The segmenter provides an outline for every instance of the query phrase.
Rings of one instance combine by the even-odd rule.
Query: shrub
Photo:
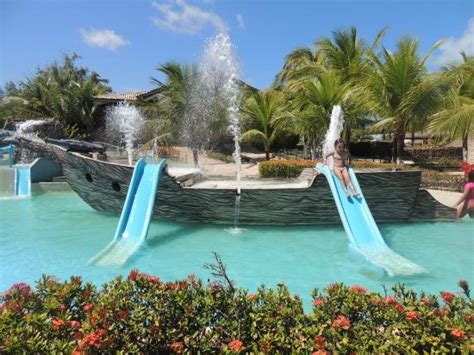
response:
[[[0,297],[0,353],[94,353],[98,352],[147,353],[237,353],[241,352],[284,353],[307,353],[315,351],[322,353],[399,353],[468,352],[473,333],[474,314],[468,284],[463,280],[459,284],[463,289],[462,295],[443,291],[438,299],[435,295],[417,294],[400,285],[393,288],[393,295],[383,296],[356,285],[348,287],[340,283],[330,285],[321,293],[317,288],[312,292],[313,304],[311,313],[305,314],[300,297],[291,294],[283,283],[273,290],[261,286],[254,295],[228,284],[212,281],[206,285],[192,276],[177,282],[162,282],[159,278],[132,270],[126,279],[119,277],[107,283],[98,291],[92,284],[84,284],[79,277],[72,277],[68,282],[59,282],[52,277],[44,277],[38,281],[34,291],[26,284],[15,284]]]
[[[316,165],[316,161],[310,160],[271,160],[269,161],[264,161],[259,163],[259,173],[261,177],[266,178],[293,178],[298,177],[305,168],[314,168]]]
[[[422,176],[421,187],[423,188],[443,190],[462,192],[464,188],[465,180],[464,175],[452,175],[447,173],[439,172],[431,170],[423,169],[422,172]]]

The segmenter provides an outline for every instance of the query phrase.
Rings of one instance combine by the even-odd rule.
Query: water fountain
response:
[[[125,142],[125,146],[128,156],[128,164],[133,166],[133,159],[134,143],[144,120],[144,116],[142,114],[135,106],[130,104],[127,102],[121,102],[116,105],[107,111],[106,116],[106,125],[108,134],[112,136],[119,134],[121,139]]]
[[[341,134],[343,130],[344,121],[342,109],[339,105],[335,105],[332,110],[329,128],[326,134],[325,139],[323,145],[323,155],[324,157],[328,154],[334,151],[334,142],[341,137]],[[332,166],[332,157],[328,157],[328,165]]]
[[[241,180],[240,118],[239,106],[241,97],[238,82],[240,69],[237,57],[229,35],[225,33],[219,33],[207,41],[197,68],[197,76],[192,88],[190,101],[186,116],[186,127],[188,143],[193,150],[194,164],[198,166],[197,155],[199,144],[205,144],[208,138],[208,127],[211,119],[217,115],[219,107],[225,106],[229,130],[233,137],[234,145],[233,157],[236,165],[236,178],[237,186],[236,190],[235,213],[234,232],[238,230],[238,220],[240,204]]]

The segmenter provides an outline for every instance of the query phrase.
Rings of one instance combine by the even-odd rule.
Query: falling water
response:
[[[34,131],[34,128],[41,125],[46,121],[43,120],[29,120],[22,122],[15,125],[16,131],[16,135],[19,136],[26,135]]]
[[[323,155],[325,156],[330,153],[334,151],[334,142],[340,138],[343,129],[344,121],[342,109],[339,105],[335,105],[332,110],[329,128],[326,134],[323,146]],[[331,156],[328,160],[328,164],[332,167],[332,159]]]
[[[192,91],[188,122],[190,122],[187,126],[194,140],[198,139],[203,145],[209,137],[200,137],[200,131],[208,135],[208,128],[209,120],[217,114],[216,109],[220,105],[224,104],[226,109],[230,133],[233,135],[234,147],[233,157],[236,165],[236,174],[237,190],[235,204],[234,223],[233,234],[240,233],[238,226],[238,221],[240,210],[241,172],[240,123],[240,113],[239,109],[241,96],[238,82],[240,70],[237,57],[229,35],[225,33],[219,33],[207,41],[197,68],[197,79]],[[199,146],[194,142],[194,147]]]
[[[121,102],[116,105],[107,111],[106,116],[106,126],[109,134],[119,133],[120,137],[125,143],[126,150],[128,155],[128,161],[129,165],[133,165],[133,159],[134,143],[144,120],[142,113],[134,106],[126,102]]]
[[[39,126],[43,125],[46,122],[43,120],[35,120],[27,120],[23,122],[19,123],[15,125],[15,131],[14,138],[29,137],[27,138],[32,139],[37,136],[34,133],[35,129]],[[18,151],[17,159],[20,164],[26,164],[31,162],[34,158],[34,154],[26,149],[19,148]]]

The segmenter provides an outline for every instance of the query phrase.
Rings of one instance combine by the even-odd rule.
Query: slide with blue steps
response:
[[[426,270],[398,254],[388,247],[384,240],[372,215],[363,194],[356,176],[352,168],[347,169],[355,189],[361,194],[358,197],[346,196],[339,180],[328,165],[318,163],[316,167],[317,171],[325,176],[329,184],[332,193],[343,225],[351,245],[351,247],[364,256],[368,261],[384,270],[389,276],[404,275],[413,275],[427,272]]]
[[[153,214],[156,194],[162,172],[165,166],[165,159],[156,164],[146,163],[145,159],[140,159],[135,166],[119,222],[113,241],[101,252],[90,261],[91,264],[106,266],[115,266],[124,264],[128,259],[140,246],[145,240]]]

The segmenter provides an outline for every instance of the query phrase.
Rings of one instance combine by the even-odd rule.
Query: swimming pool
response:
[[[87,281],[92,281],[98,285],[120,274],[125,276],[134,267],[141,271],[158,275],[162,280],[175,280],[193,274],[206,280],[210,275],[202,265],[214,261],[212,251],[217,252],[226,264],[230,276],[238,286],[254,290],[261,284],[274,286],[283,280],[293,293],[300,295],[304,301],[309,302],[311,291],[316,287],[323,287],[333,282],[340,281],[350,284],[361,284],[374,291],[382,291],[382,283],[388,288],[401,281],[412,288],[432,292],[444,290],[455,290],[457,281],[463,279],[474,282],[474,222],[469,220],[450,223],[390,224],[379,226],[388,245],[397,252],[427,269],[430,273],[413,277],[388,277],[375,270],[348,248],[348,241],[342,226],[245,227],[245,231],[238,235],[231,234],[222,226],[173,223],[169,221],[156,221],[152,224],[146,242],[127,264],[121,267],[101,267],[88,265],[88,261],[108,244],[114,235],[118,217],[106,215],[93,210],[72,192],[59,191],[37,194],[28,199],[0,201],[0,290],[4,290],[16,282],[35,282],[43,273],[65,279],[72,275],[80,275]]]

